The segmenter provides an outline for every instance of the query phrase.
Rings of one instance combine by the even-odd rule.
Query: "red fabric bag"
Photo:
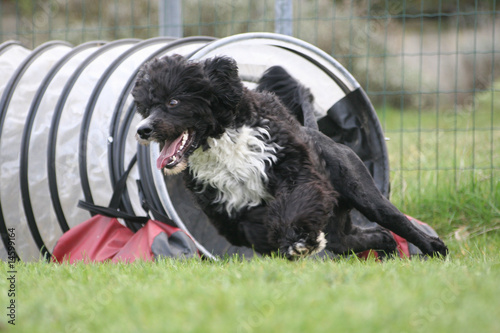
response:
[[[150,220],[140,229],[135,233],[125,226],[118,222],[118,219],[101,215],[97,215],[71,229],[58,240],[53,252],[52,261],[61,263],[65,262],[70,263],[81,261],[86,263],[107,261],[118,262],[132,262],[138,259],[149,261],[162,257],[189,258],[198,255],[197,249],[192,239],[184,232],[178,228],[170,226],[162,222]]]
[[[98,261],[99,262],[112,259],[119,251],[130,239],[134,233],[128,228],[119,223],[117,219],[101,215],[97,215],[64,233],[58,241],[53,251],[53,261],[74,263],[82,260],[86,262]]]
[[[136,160],[135,156],[125,173],[117,183],[109,207],[103,207],[81,201],[78,206],[98,214],[64,233],[58,241],[53,251],[52,261],[61,263],[66,262],[71,263],[82,261],[86,263],[107,261],[118,262],[132,262],[138,259],[149,261],[162,257],[188,258],[199,255],[195,242],[182,230],[171,225],[173,221],[155,211],[156,215],[161,217],[164,222],[152,220],[147,217],[139,217],[131,215],[118,209],[128,175]],[[130,223],[139,223],[143,225],[135,234],[131,229],[119,222],[118,217]]]

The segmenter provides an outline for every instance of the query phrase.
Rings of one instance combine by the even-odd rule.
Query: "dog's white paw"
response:
[[[308,255],[309,251],[308,247],[306,245],[303,241],[304,240],[299,240],[299,241],[289,246],[287,254],[292,257],[300,257]]]
[[[326,246],[327,241],[326,241],[324,233],[321,231],[316,240],[316,244],[311,246],[311,245],[306,244],[305,240],[301,239],[289,246],[287,252],[287,256],[292,259],[298,258],[302,258],[308,256],[318,253],[323,250]]]

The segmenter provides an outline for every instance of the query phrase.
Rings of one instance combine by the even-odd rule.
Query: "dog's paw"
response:
[[[294,260],[308,256],[313,255],[323,250],[326,246],[327,241],[326,241],[324,233],[320,232],[318,236],[315,240],[307,239],[302,239],[302,238],[297,241],[286,247],[284,253],[287,258],[291,260]]]
[[[429,237],[428,243],[426,247],[424,248],[420,248],[420,249],[423,253],[424,254],[434,257],[445,257],[448,255],[449,251],[447,247],[441,239],[437,237]]]
[[[380,227],[378,231],[379,232],[380,240],[380,246],[381,247],[376,250],[381,250],[386,252],[389,253],[396,251],[397,247],[397,243],[392,234],[390,231],[384,228]]]

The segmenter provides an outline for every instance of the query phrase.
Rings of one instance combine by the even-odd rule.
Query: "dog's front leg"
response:
[[[318,182],[308,182],[301,185],[290,186],[281,189],[269,205],[267,222],[269,231],[269,242],[278,250],[280,254],[291,260],[298,258],[308,256],[320,252],[325,248],[326,244],[325,236],[323,230],[332,217],[333,206],[335,202],[335,198],[332,191],[327,190]]]

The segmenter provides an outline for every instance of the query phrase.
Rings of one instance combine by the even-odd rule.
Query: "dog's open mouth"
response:
[[[166,140],[164,143],[163,147],[157,160],[157,169],[169,168],[173,168],[182,160],[184,153],[192,146],[194,136],[192,131],[185,130],[180,136],[172,141]]]

